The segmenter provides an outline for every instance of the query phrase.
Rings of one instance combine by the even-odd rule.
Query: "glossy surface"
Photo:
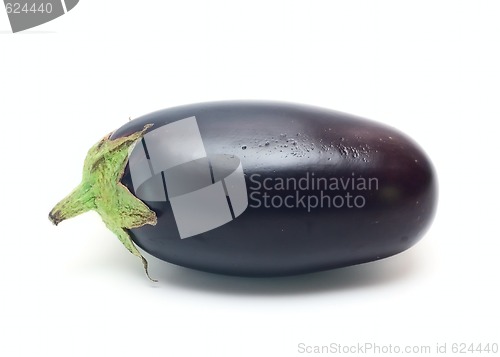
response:
[[[118,137],[141,129],[145,124],[154,123],[153,130],[178,120],[195,117],[207,156],[228,155],[239,158],[244,174],[248,199],[246,210],[226,224],[199,234],[181,239],[170,201],[144,201],[158,216],[158,226],[144,226],[131,231],[133,239],[144,250],[159,258],[175,264],[206,271],[233,275],[254,276],[273,276],[297,274],[318,271],[376,260],[402,252],[417,242],[429,226],[435,211],[437,192],[433,168],[423,151],[409,138],[396,130],[372,121],[333,111],[314,107],[282,103],[262,102],[217,102],[190,105],[158,111],[129,122],[115,132],[112,137]],[[131,191],[135,193],[130,170],[132,164],[126,168],[122,181]]]

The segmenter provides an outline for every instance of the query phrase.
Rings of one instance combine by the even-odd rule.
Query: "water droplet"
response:
[[[330,157],[326,160],[330,161],[332,159]]]
[[[265,143],[265,146],[269,146],[270,144],[269,140],[268,142],[267,140]]]

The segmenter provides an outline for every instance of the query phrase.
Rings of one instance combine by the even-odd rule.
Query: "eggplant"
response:
[[[437,200],[437,184],[434,169],[428,157],[414,141],[397,130],[373,121],[326,109],[289,103],[246,101],[229,101],[187,105],[154,112],[130,121],[103,139],[90,150],[84,165],[82,184],[51,211],[49,217],[54,224],[90,209],[98,211],[106,224],[130,251],[142,259],[147,274],[147,263],[135,245],[157,258],[182,266],[209,272],[242,276],[281,276],[314,272],[378,260],[400,253],[413,245],[424,235],[434,216]]]

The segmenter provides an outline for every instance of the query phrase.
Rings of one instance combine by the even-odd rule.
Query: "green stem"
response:
[[[79,215],[95,208],[95,204],[93,192],[90,186],[86,185],[80,184],[67,196],[57,204],[49,214],[50,220],[56,225],[65,220]]]
[[[119,239],[130,252],[141,259],[146,273],[149,279],[156,281],[149,277],[147,261],[138,250],[128,233],[129,229],[140,227],[147,224],[155,225],[157,221],[156,214],[151,210],[140,200],[136,197],[120,182],[127,162],[130,148],[152,125],[148,123],[143,129],[128,136],[112,140],[107,135],[90,149],[85,160],[81,183],[67,196],[54,207],[49,214],[49,219],[56,225],[65,220],[91,210],[98,212],[106,225]]]

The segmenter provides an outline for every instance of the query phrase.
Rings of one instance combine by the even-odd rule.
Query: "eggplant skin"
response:
[[[157,226],[144,226],[130,230],[133,241],[140,247],[157,258],[182,266],[209,272],[242,276],[282,276],[313,272],[374,261],[400,253],[415,244],[427,230],[434,216],[437,203],[437,184],[434,168],[423,150],[409,137],[392,128],[373,121],[326,109],[289,103],[248,101],[228,101],[194,104],[157,111],[128,122],[112,134],[112,139],[140,130],[147,124],[154,124],[146,137],[165,125],[195,116],[207,157],[238,157],[243,169],[248,205],[244,211],[225,224],[188,237],[181,238],[181,229],[175,217],[172,199],[142,199],[135,190],[147,189],[149,182],[157,181],[164,174],[159,173],[141,187],[134,187],[132,170],[137,170],[131,154],[121,182],[157,213]],[[156,151],[154,155],[187,156],[182,144],[177,153],[175,146],[165,143],[156,135],[156,147],[147,149]],[[195,227],[203,222],[203,218],[192,222]]]

